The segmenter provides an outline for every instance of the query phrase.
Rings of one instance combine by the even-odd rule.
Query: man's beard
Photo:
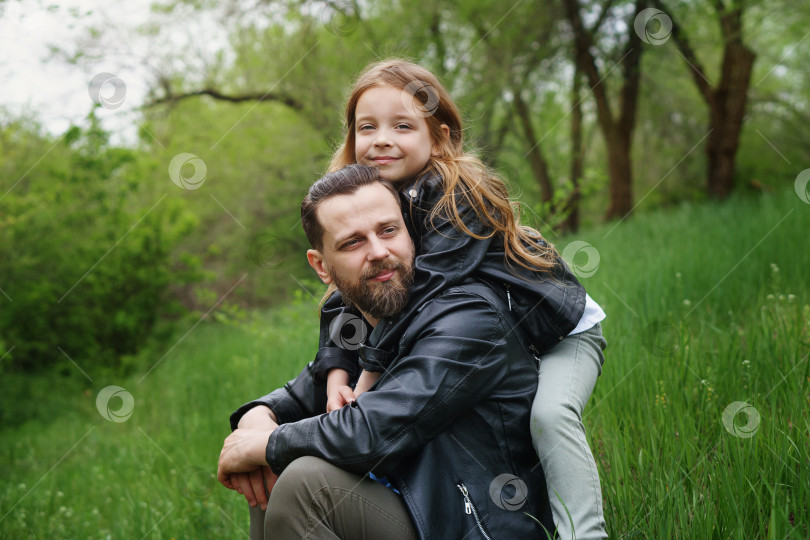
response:
[[[334,268],[330,268],[330,274],[338,290],[347,304],[356,306],[360,310],[377,319],[388,319],[392,318],[401,312],[407,304],[409,299],[409,288],[413,281],[414,272],[412,265],[407,265],[401,260],[378,262],[360,276],[359,280],[351,282],[342,279],[335,273]],[[395,269],[396,273],[390,280],[379,282],[368,281],[381,274]]]

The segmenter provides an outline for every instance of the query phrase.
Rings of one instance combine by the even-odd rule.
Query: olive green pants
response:
[[[250,540],[346,539],[357,540],[383,538],[387,540],[416,539],[417,534],[402,497],[390,489],[367,477],[345,471],[321,459],[313,457],[302,457],[290,464],[279,477],[270,495],[267,510],[263,511],[260,507],[250,507]]]

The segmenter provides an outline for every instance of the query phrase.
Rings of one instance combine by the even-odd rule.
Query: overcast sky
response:
[[[125,99],[115,110],[98,109],[97,114],[102,120],[106,128],[117,133],[116,140],[134,140],[137,117],[136,107],[142,103],[147,89],[148,73],[142,62],[149,52],[143,40],[131,38],[135,28],[150,18],[150,2],[146,0],[64,0],[54,1],[32,0],[8,0],[0,3],[0,109],[6,109],[12,117],[32,112],[48,132],[59,134],[72,124],[81,123],[93,106],[89,91],[89,83],[97,73],[107,72],[118,76],[126,87]],[[103,60],[72,65],[61,55],[53,55],[51,47],[56,46],[70,53],[79,50],[82,40],[86,40],[91,27],[102,28],[111,46],[105,50]],[[102,96],[111,97],[117,88],[108,83],[101,88]]]

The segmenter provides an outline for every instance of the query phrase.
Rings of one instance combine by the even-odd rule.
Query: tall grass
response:
[[[807,232],[810,228],[810,208],[791,191],[754,199],[740,197],[726,204],[688,205],[587,231],[576,238],[592,245],[598,254],[598,269],[582,282],[609,315],[603,326],[609,343],[604,369],[586,411],[585,421],[600,470],[609,535],[624,538],[807,538],[810,533],[810,391],[810,281]],[[229,324],[203,322],[186,336],[193,323],[178,330],[176,347],[144,359],[149,368],[125,378],[103,373],[27,376],[4,374],[0,388],[4,422],[0,437],[3,483],[0,487],[0,533],[3,537],[70,538],[244,538],[248,518],[243,499],[215,483],[214,474],[222,438],[228,433],[228,414],[244,401],[270,391],[295,375],[314,354],[317,332],[315,301],[301,301],[297,305]],[[104,420],[95,407],[99,391],[110,384],[124,387],[135,398],[132,416],[122,423]],[[724,421],[723,412],[735,401],[749,406]],[[115,412],[124,402],[114,397],[109,406]],[[577,260],[572,264],[593,266],[594,260]],[[561,250],[574,238],[558,241]]]
[[[810,523],[810,460],[808,383],[810,340],[810,275],[808,267],[810,207],[789,192],[755,199],[740,199],[726,205],[687,206],[591,231],[585,239],[598,249],[601,265],[585,286],[609,313],[604,325],[609,343],[604,371],[585,414],[600,468],[609,531],[613,537],[674,538],[808,538]],[[750,404],[734,417],[723,422],[723,411],[735,401]]]

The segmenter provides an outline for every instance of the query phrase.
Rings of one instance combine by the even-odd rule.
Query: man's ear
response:
[[[313,268],[324,283],[328,285],[332,283],[332,278],[325,264],[322,254],[318,250],[310,249],[307,252],[307,257],[309,265]]]
[[[444,123],[439,126],[445,139],[449,139],[450,135],[450,128]],[[439,156],[440,152],[439,145],[435,144],[434,143],[432,155],[435,156]]]

